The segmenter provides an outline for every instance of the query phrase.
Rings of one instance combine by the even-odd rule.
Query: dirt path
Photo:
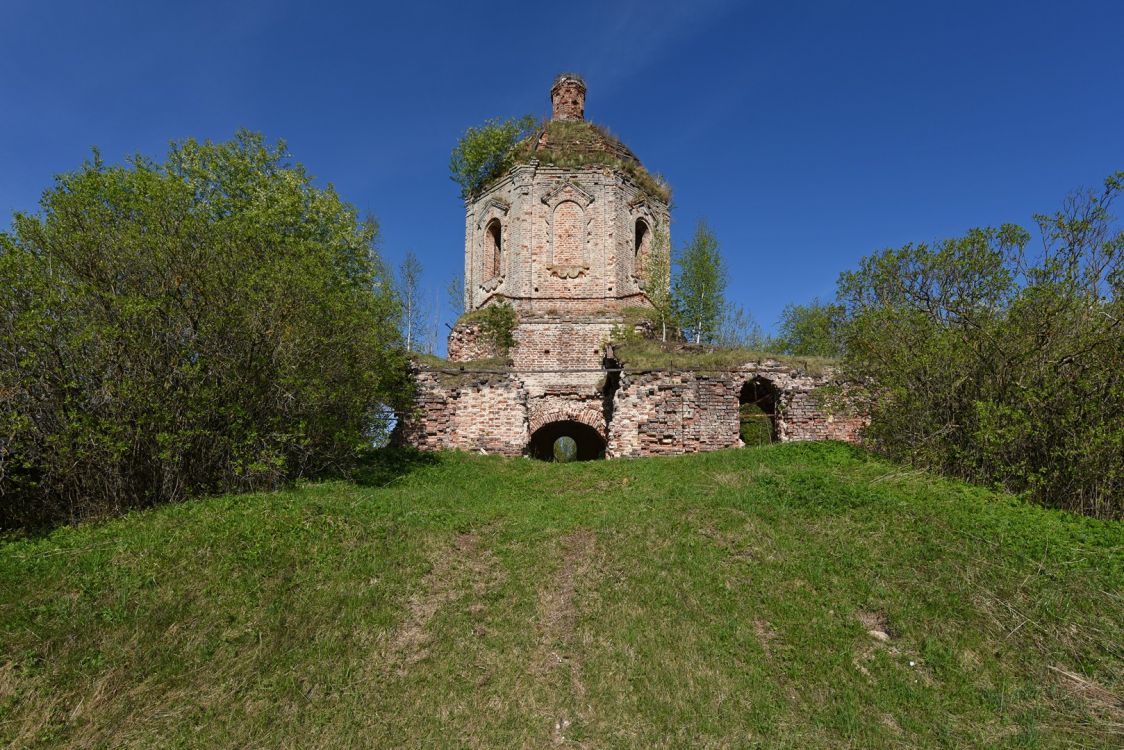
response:
[[[592,567],[596,544],[595,534],[587,529],[580,529],[562,538],[560,545],[561,564],[554,577],[540,590],[537,614],[539,633],[539,647],[534,666],[535,672],[548,678],[559,677],[568,684],[569,700],[560,700],[553,715],[553,744],[560,745],[566,741],[565,733],[574,718],[566,704],[572,705],[577,713],[585,710],[586,691],[582,676],[582,665],[575,639],[575,627],[577,616],[576,593],[579,587],[587,586]]]
[[[409,600],[405,617],[391,636],[387,647],[386,662],[399,675],[405,674],[411,666],[427,658],[433,637],[431,623],[440,610],[457,602],[469,592],[479,595],[499,584],[499,569],[490,551],[481,548],[479,531],[460,533],[449,543],[435,545],[430,555],[432,565],[422,582],[421,590]]]

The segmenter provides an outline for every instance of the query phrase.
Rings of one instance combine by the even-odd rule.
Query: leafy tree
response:
[[[451,179],[461,187],[461,197],[466,199],[503,173],[512,166],[515,148],[519,142],[528,137],[537,124],[536,118],[530,114],[522,117],[504,120],[492,119],[477,127],[470,127],[461,137],[452,152],[450,160]]]
[[[649,253],[643,268],[643,288],[654,309],[656,321],[660,328],[662,341],[667,341],[669,327],[675,329],[675,306],[671,291],[671,256],[669,243],[666,231],[658,225],[652,232]]]
[[[810,356],[833,357],[839,356],[841,352],[839,337],[839,330],[844,312],[842,305],[822,302],[817,298],[807,305],[789,304],[783,309],[779,326],[779,336],[776,345],[780,352],[797,356]]]
[[[39,215],[15,214],[11,233],[0,234],[0,477],[0,526],[74,518],[208,493],[275,486],[293,477],[346,467],[358,450],[386,429],[386,408],[402,405],[408,389],[397,329],[398,307],[374,245],[377,229],[329,189],[317,189],[301,166],[288,162],[284,143],[271,144],[245,130],[225,144],[188,140],[173,144],[163,164],[138,155],[123,166],[107,166],[97,155],[75,172],[63,175],[44,193]]]
[[[681,250],[678,260],[679,269],[674,284],[676,312],[689,338],[694,339],[695,343],[710,342],[716,338],[726,308],[725,301],[726,274],[717,239],[704,221],[700,220],[693,238]]]
[[[844,364],[856,397],[873,419],[867,434],[872,445],[895,457],[1028,494],[1047,504],[1109,517],[1124,516],[1124,362],[1124,303],[1120,279],[1124,269],[1124,233],[1109,212],[1124,183],[1124,173],[1117,173],[1099,190],[1072,194],[1058,213],[1035,216],[1044,247],[1037,259],[1027,258],[1030,233],[1018,226],[972,230],[965,236],[930,245],[909,245],[864,259],[857,270],[841,275],[838,297],[845,307]]]
[[[402,310],[402,331],[407,351],[414,352],[417,347],[417,342],[425,327],[425,316],[420,285],[423,271],[420,261],[412,251],[407,251],[399,269],[399,292]]]

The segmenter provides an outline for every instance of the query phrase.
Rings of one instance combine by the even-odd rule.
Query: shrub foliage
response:
[[[800,356],[838,357],[841,353],[839,330],[844,310],[841,305],[823,302],[817,298],[804,305],[790,303],[783,308],[778,328],[778,337],[774,343],[777,349],[787,354]]]
[[[505,356],[515,345],[514,333],[518,322],[518,316],[513,306],[506,301],[486,306],[480,312],[480,325],[482,331],[490,343]]]
[[[462,198],[467,199],[511,167],[514,162],[516,146],[531,133],[538,121],[531,115],[504,120],[492,119],[477,127],[470,127],[460,138],[450,157],[450,178],[460,186]]]
[[[272,487],[290,478],[342,466],[385,425],[384,412],[404,391],[395,299],[373,245],[377,229],[329,189],[316,189],[302,168],[287,162],[284,144],[269,145],[258,135],[241,131],[230,143],[174,143],[164,164],[137,156],[125,166],[106,166],[98,157],[60,178],[43,196],[39,215],[15,215],[11,231],[0,238],[0,524],[37,523],[109,512],[211,492]]]
[[[770,416],[757,404],[748,403],[739,405],[739,434],[745,446],[757,446],[771,443],[773,438],[773,424]]]
[[[1029,232],[1014,225],[978,230],[934,246],[909,245],[864,259],[858,269],[840,277],[839,296],[847,311],[842,329],[846,367],[873,419],[868,433],[874,445],[891,455],[950,473],[1028,493],[1046,504],[1109,517],[1124,516],[1124,233],[1109,214],[1111,204],[1124,185],[1124,172],[1107,179],[1103,190],[1073,194],[1058,213],[1035,216],[1042,239],[1042,252],[1028,260]]]

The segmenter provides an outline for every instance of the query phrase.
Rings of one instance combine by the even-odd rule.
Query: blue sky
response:
[[[836,276],[879,248],[955,235],[973,226],[1030,222],[1031,213],[1053,211],[1070,189],[1097,184],[1124,164],[1124,1],[914,2],[679,2],[463,3],[69,2],[5,0],[0,9],[4,44],[0,60],[0,213],[32,209],[54,174],[76,168],[96,145],[111,162],[135,152],[162,157],[170,140],[188,137],[226,139],[241,126],[287,141],[294,158],[382,224],[382,254],[393,264],[412,248],[426,267],[426,285],[436,292],[462,267],[463,209],[448,173],[449,151],[465,128],[489,117],[549,113],[548,88],[556,72],[581,72],[589,84],[586,114],[622,137],[652,171],[664,174],[675,190],[672,238],[678,247],[705,217],[719,238],[730,272],[729,296],[770,330],[785,303],[832,296]]]

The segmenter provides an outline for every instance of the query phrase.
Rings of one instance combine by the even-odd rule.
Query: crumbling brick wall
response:
[[[830,439],[858,442],[865,420],[860,416],[846,414],[822,396],[823,388],[831,383],[834,372],[812,375],[773,360],[745,366],[736,371],[716,373],[692,372],[651,372],[635,374],[624,373],[614,399],[607,455],[612,457],[664,455],[715,450],[740,445],[739,397],[743,386],[757,376],[767,380],[778,390],[775,418],[776,438],[781,441],[818,440]]]
[[[521,454],[527,442],[527,394],[518,377],[513,375],[454,374],[433,372],[418,368],[414,372],[417,385],[414,409],[400,416],[393,438],[396,444],[409,446],[424,450],[459,450],[516,456]]]
[[[826,398],[816,391],[799,391],[794,393],[785,406],[782,418],[784,429],[782,440],[836,440],[853,443],[860,442],[862,429],[869,422],[865,417],[847,412],[845,407],[833,403],[833,399]]]
[[[501,357],[502,353],[490,338],[484,334],[479,323],[471,322],[461,322],[454,326],[448,337],[448,359],[455,362],[466,362],[476,360],[496,358]]]
[[[810,374],[773,360],[723,372],[624,372],[606,405],[606,376],[597,372],[573,373],[571,381],[552,373],[515,373],[498,375],[444,374],[418,370],[418,408],[402,419],[398,441],[426,450],[457,449],[511,455],[524,454],[534,429],[552,420],[575,420],[590,426],[607,439],[606,457],[635,457],[699,452],[740,446],[739,396],[744,385],[758,377],[768,380],[777,390],[775,430],[778,441],[821,440],[830,439],[858,442],[865,418],[848,413],[823,395],[825,386],[832,384],[833,373]]]
[[[621,384],[615,395],[607,454],[611,457],[664,455],[713,450],[738,445],[739,431],[737,395],[728,379],[720,375],[658,372],[633,375],[622,373]]]

